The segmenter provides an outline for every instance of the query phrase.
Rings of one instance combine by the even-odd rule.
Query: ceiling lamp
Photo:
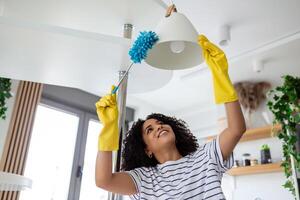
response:
[[[253,71],[257,73],[261,73],[259,72],[263,71],[264,67],[264,64],[262,60],[254,60],[253,63]]]
[[[175,5],[174,4],[169,7],[168,8],[166,16],[161,20],[157,27],[155,31],[159,37],[159,40],[153,47],[149,52],[145,62],[150,65],[157,68],[170,70],[174,70],[190,68],[198,65],[203,62],[202,51],[200,47],[197,42],[198,34],[196,30],[190,21],[182,14],[177,12]]]
[[[226,25],[224,25],[220,27],[219,32],[219,45],[222,46],[227,46],[229,43],[231,39],[230,28],[230,26]]]

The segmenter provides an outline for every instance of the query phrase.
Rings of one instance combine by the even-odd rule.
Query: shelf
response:
[[[243,142],[248,141],[255,140],[272,137],[272,133],[273,131],[278,132],[281,128],[281,126],[279,125],[271,125],[267,126],[258,128],[248,129],[243,135],[239,142]],[[217,136],[210,136],[206,138],[209,142]]]
[[[253,174],[267,173],[280,172],[282,171],[283,173],[283,168],[279,165],[281,165],[281,162],[277,162],[279,163],[261,164],[253,166],[249,166],[232,168],[226,172],[229,175],[233,176],[237,176]]]
[[[32,186],[32,180],[23,176],[16,174],[9,173],[0,171],[0,191],[19,191],[31,188]]]

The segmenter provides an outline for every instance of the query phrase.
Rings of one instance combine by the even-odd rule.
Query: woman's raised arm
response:
[[[115,193],[129,195],[136,193],[135,185],[129,174],[122,172],[116,173],[112,173],[112,151],[117,151],[119,148],[119,141],[118,118],[118,108],[116,100],[116,94],[108,94],[100,99],[96,104],[96,109],[99,120],[103,123],[103,127],[99,135],[98,142],[98,152],[96,160],[95,175],[95,181],[97,186],[108,191]],[[113,85],[112,90],[113,92],[114,87]]]
[[[239,103],[237,94],[233,86],[229,77],[228,70],[228,64],[226,56],[224,52],[219,48],[208,40],[203,34],[198,37],[198,42],[202,49],[203,56],[211,72],[213,80],[215,100],[216,104],[225,104],[226,113],[228,121],[228,127],[223,131],[221,133],[219,137],[219,143],[223,158],[225,160],[229,157],[233,150],[236,145],[245,131],[246,127],[243,115]]]
[[[108,151],[98,151],[96,163],[95,174],[95,180],[97,187],[99,187],[110,192],[116,193],[124,195],[131,195],[136,193],[137,192],[133,181],[129,174],[125,172],[122,172],[112,173],[112,152]]]

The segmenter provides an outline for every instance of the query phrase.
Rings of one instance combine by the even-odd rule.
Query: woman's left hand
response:
[[[203,56],[208,66],[209,67],[213,77],[214,89],[215,97],[215,101],[217,104],[235,101],[238,99],[236,92],[232,84],[228,74],[228,64],[226,56],[224,52],[214,44],[209,41],[204,35],[199,35],[198,39],[198,43],[201,47],[202,48]]]

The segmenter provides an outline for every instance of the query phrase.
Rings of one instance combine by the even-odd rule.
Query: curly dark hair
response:
[[[133,124],[131,128],[127,133],[123,143],[124,148],[122,155],[122,164],[121,168],[126,171],[131,170],[135,168],[142,167],[148,167],[155,166],[159,163],[154,156],[151,158],[148,157],[145,151],[146,144],[143,140],[142,133],[142,128],[145,121],[149,119],[155,119],[171,126],[174,132],[176,140],[176,146],[179,152],[183,157],[191,153],[196,151],[199,146],[196,138],[191,132],[188,128],[186,123],[182,120],[167,116],[158,113],[154,113],[147,116],[145,120],[139,119]]]

